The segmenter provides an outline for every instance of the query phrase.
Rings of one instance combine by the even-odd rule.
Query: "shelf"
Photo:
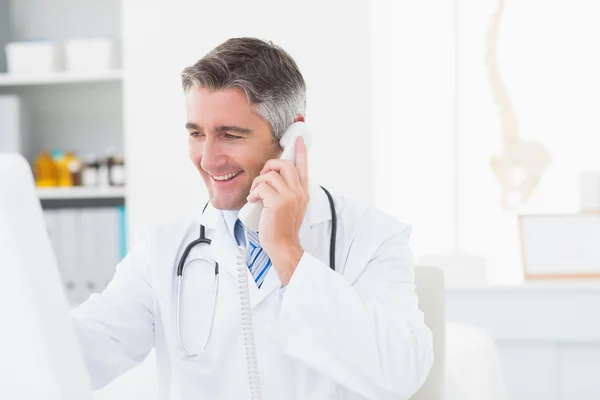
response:
[[[85,199],[120,199],[125,197],[125,188],[121,187],[96,188],[84,187],[74,187],[70,188],[38,188],[37,191],[40,200],[62,200]]]
[[[0,87],[7,86],[21,86],[34,85],[57,84],[86,83],[112,81],[120,81],[123,75],[121,70],[113,70],[111,71],[95,73],[93,72],[85,73],[60,72],[41,74],[0,74]]]

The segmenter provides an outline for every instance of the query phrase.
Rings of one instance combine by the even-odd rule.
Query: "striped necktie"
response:
[[[260,245],[258,233],[250,230],[248,230],[248,238],[249,244],[246,262],[255,280],[258,287],[260,288],[264,280],[271,265],[271,261]],[[243,234],[244,227],[239,218],[236,222],[236,228]]]

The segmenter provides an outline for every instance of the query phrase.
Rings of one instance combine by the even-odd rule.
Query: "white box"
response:
[[[29,41],[27,42],[13,42],[5,45],[8,73],[15,74],[47,73],[57,71],[60,67],[58,47],[53,43],[49,41]]]
[[[577,279],[600,278],[600,214],[531,214],[519,216],[519,221],[522,249],[523,266],[526,279]]]
[[[107,38],[100,38],[78,39],[73,39],[65,42],[65,52],[66,70],[73,72],[101,72],[111,70],[117,68],[116,55],[116,48],[114,40]]]
[[[600,212],[600,171],[589,171],[581,173],[580,202],[580,207],[582,212]]]

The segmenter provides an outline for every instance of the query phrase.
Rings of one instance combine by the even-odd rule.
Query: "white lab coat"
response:
[[[283,292],[275,269],[271,268],[260,290],[249,274],[251,303],[263,400],[324,399],[408,399],[425,380],[433,361],[432,336],[419,309],[415,291],[413,262],[408,243],[410,228],[383,213],[340,197],[334,197],[338,219],[336,249],[336,273],[329,268],[329,249],[331,222],[330,207],[326,196],[320,188],[314,186],[300,232],[301,243],[305,252],[287,287]],[[204,214],[159,229],[145,236],[119,265],[115,277],[106,289],[73,311],[75,325],[94,386],[99,388],[144,359],[155,346],[162,395],[185,399],[248,399],[249,395],[236,276],[237,245],[220,212],[209,205]],[[212,245],[199,245],[191,252],[188,260],[197,259],[186,266],[182,298],[182,338],[187,350],[199,352],[207,334],[214,291],[214,260],[220,264],[220,280],[214,324],[207,349],[194,358],[186,357],[180,349],[176,332],[176,265],[186,245],[198,237],[200,223],[204,224]]]

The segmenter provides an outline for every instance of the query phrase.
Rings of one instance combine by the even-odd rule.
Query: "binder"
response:
[[[116,271],[116,266],[120,260],[119,210],[115,207],[109,208],[97,208],[98,226],[97,230],[99,245],[99,262],[96,273],[96,285],[102,291],[112,279]]]
[[[86,300],[92,294],[98,291],[95,280],[95,271],[97,267],[97,244],[95,228],[94,209],[82,208],[77,210],[79,218],[78,232],[80,248],[80,257],[79,268],[80,280],[83,286],[82,302]]]
[[[76,306],[88,299],[90,295],[103,291],[116,272],[116,266],[122,259],[126,253],[125,232],[125,207],[94,207],[92,208],[73,208],[51,209],[44,210],[44,214],[50,239],[55,252],[67,299],[72,306]]]

